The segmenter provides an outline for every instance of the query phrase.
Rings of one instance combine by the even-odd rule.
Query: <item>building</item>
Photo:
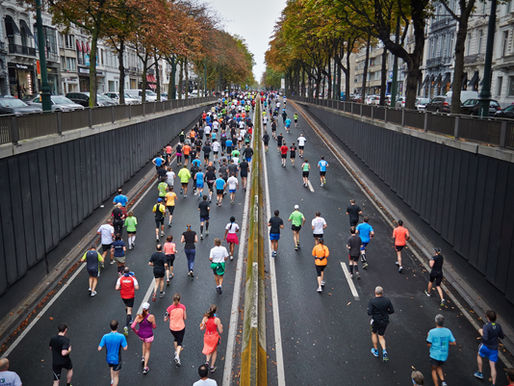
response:
[[[497,25],[495,37],[495,45],[493,57],[494,61],[492,68],[493,70],[491,94],[493,99],[497,99],[502,107],[514,103],[514,49],[513,44],[514,10],[514,5],[513,1],[509,1],[498,5],[499,8],[497,16]]]
[[[0,24],[0,96],[9,94],[7,64],[6,57],[8,46],[6,43],[7,39],[5,32],[5,27],[4,18],[0,10],[0,14],[2,22]]]

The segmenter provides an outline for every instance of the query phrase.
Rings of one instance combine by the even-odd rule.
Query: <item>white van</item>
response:
[[[475,91],[462,90],[461,93],[460,98],[461,104],[465,102],[466,100],[471,99],[477,99],[478,97],[478,93],[479,92]],[[451,103],[452,97],[452,91],[450,91],[446,93],[447,100]]]

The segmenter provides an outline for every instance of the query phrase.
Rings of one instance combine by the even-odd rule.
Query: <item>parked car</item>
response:
[[[430,101],[430,99],[429,98],[419,97],[417,98],[416,99],[415,106],[418,111],[424,111],[426,107],[426,106]]]
[[[512,104],[508,106],[501,110],[496,111],[495,116],[495,117],[504,118],[514,118],[514,104]]]
[[[460,98],[461,104],[465,102],[466,100],[471,99],[478,99],[478,92],[476,91],[465,90],[461,90]],[[451,106],[452,95],[453,93],[452,91],[448,91],[445,96],[448,98],[448,102],[449,102]]]
[[[141,102],[140,98],[135,98],[125,92],[124,97],[125,104],[136,104],[141,103]],[[118,104],[119,104],[119,92],[107,92],[102,95],[104,95],[112,99]]]
[[[4,96],[0,98],[0,115],[11,114],[20,115],[34,113],[38,112],[42,112],[42,108],[37,106],[31,106],[24,102],[18,99],[11,96]]]
[[[368,105],[378,105],[380,101],[380,97],[377,95],[368,95],[367,97],[366,95],[365,101],[364,103]]]
[[[165,101],[168,100],[168,93],[166,92],[162,92],[161,95],[161,101]]]
[[[76,103],[62,95],[50,95],[51,103],[51,107],[52,111],[69,112],[67,111],[83,110],[84,106]],[[28,104],[33,106],[37,106],[42,108],[41,96],[37,96],[28,102]]]
[[[434,96],[430,101],[430,102],[425,105],[425,111],[440,112],[449,113],[450,111],[450,107],[451,99],[450,99],[446,96]]]
[[[148,90],[145,90],[145,98],[146,102],[155,102],[157,98],[157,94],[154,91],[146,89]],[[141,89],[127,89],[126,92],[132,97],[138,97],[141,101],[142,99],[142,93],[143,93]]]
[[[464,114],[476,115],[480,115],[480,99],[467,99],[461,106],[461,113]],[[489,100],[489,115],[495,115],[497,111],[501,110],[499,103],[495,100]]]
[[[89,102],[90,92],[71,92],[66,94],[66,97],[72,100],[72,101],[85,107],[89,107]],[[101,94],[97,94],[96,99],[96,106],[111,106],[117,104],[113,100]]]
[[[398,108],[403,108],[405,107],[406,97],[402,96],[400,97],[398,97],[395,102],[395,107]]]

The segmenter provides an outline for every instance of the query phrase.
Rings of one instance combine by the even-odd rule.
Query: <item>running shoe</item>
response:
[[[398,260],[397,262],[396,260],[395,265],[399,266]]]
[[[126,326],[125,325],[123,334],[126,336],[128,336],[128,327]]]
[[[203,234],[200,235],[200,240],[203,240],[204,238]]]
[[[321,281],[321,287],[324,287],[325,285],[325,281]]]
[[[144,370],[144,364],[145,360],[143,356],[141,359],[141,365]]]
[[[165,236],[165,233],[161,231],[160,236],[163,237]]]
[[[276,251],[272,251],[272,257],[277,257],[277,252]]]
[[[206,229],[205,236],[208,236],[209,235],[209,231],[207,230]]]
[[[149,367],[147,367],[143,369],[143,375],[149,374],[147,373],[150,371]]]
[[[379,354],[378,349],[372,348],[371,349],[371,353],[374,357],[378,358]]]
[[[322,288],[320,285],[317,289],[317,292],[320,293],[322,292]]]
[[[110,263],[110,265],[113,265],[114,264],[114,260],[111,260]]]
[[[425,288],[424,292],[427,297],[430,297],[431,295]]]
[[[442,381],[441,386],[447,386],[447,385],[446,381]]]
[[[210,368],[210,373],[214,373],[216,371],[217,367],[215,366],[211,367]]]
[[[177,355],[175,358],[175,364],[178,368],[179,367],[181,366],[181,362],[179,357]]]
[[[166,286],[169,286],[170,284],[170,279],[168,278],[166,282]]]
[[[440,305],[440,307],[443,307],[447,304],[446,303],[445,299],[442,299]]]
[[[230,255],[230,260],[233,260],[234,256],[233,258],[233,255]]]
[[[475,378],[482,380],[484,379],[483,373],[478,371],[477,371],[473,374]]]
[[[194,277],[194,273],[191,269],[190,274],[191,275],[189,276]]]
[[[363,269],[367,269],[368,267],[368,263],[367,262],[363,262],[362,267]]]
[[[358,272],[356,272],[357,280],[360,280],[360,273]]]
[[[398,271],[398,273],[402,273],[403,269],[403,267],[401,266],[399,266]]]
[[[97,295],[97,292],[96,291],[92,291],[91,293],[91,297],[93,297]]]
[[[385,362],[389,361],[389,359],[387,351],[384,350],[383,353],[383,361]]]
[[[168,225],[168,226],[170,229],[172,225],[171,224],[170,222]]]
[[[353,273],[350,273],[350,278],[354,279],[352,278],[354,277]]]
[[[161,292],[160,293],[159,298],[163,298],[165,294],[165,292],[163,291]]]
[[[92,292],[90,287],[89,289],[88,287],[88,291],[89,295],[91,295],[91,291]]]
[[[157,297],[156,296],[155,292],[152,297],[152,302],[155,302]]]
[[[221,288],[220,287],[216,287],[216,290],[218,294],[221,294]]]

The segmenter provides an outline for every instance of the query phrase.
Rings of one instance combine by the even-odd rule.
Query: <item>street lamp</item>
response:
[[[51,104],[50,89],[48,84],[47,75],[47,71],[45,51],[45,40],[43,30],[41,12],[41,0],[36,0],[36,24],[38,40],[38,45],[40,61],[41,83],[41,97],[42,107],[43,111],[51,111]]]
[[[492,61],[493,50],[496,19],[497,0],[491,0],[491,6],[488,27],[487,41],[482,88],[479,95],[480,103],[480,117],[483,118],[488,116],[489,112],[489,107],[491,95]]]

